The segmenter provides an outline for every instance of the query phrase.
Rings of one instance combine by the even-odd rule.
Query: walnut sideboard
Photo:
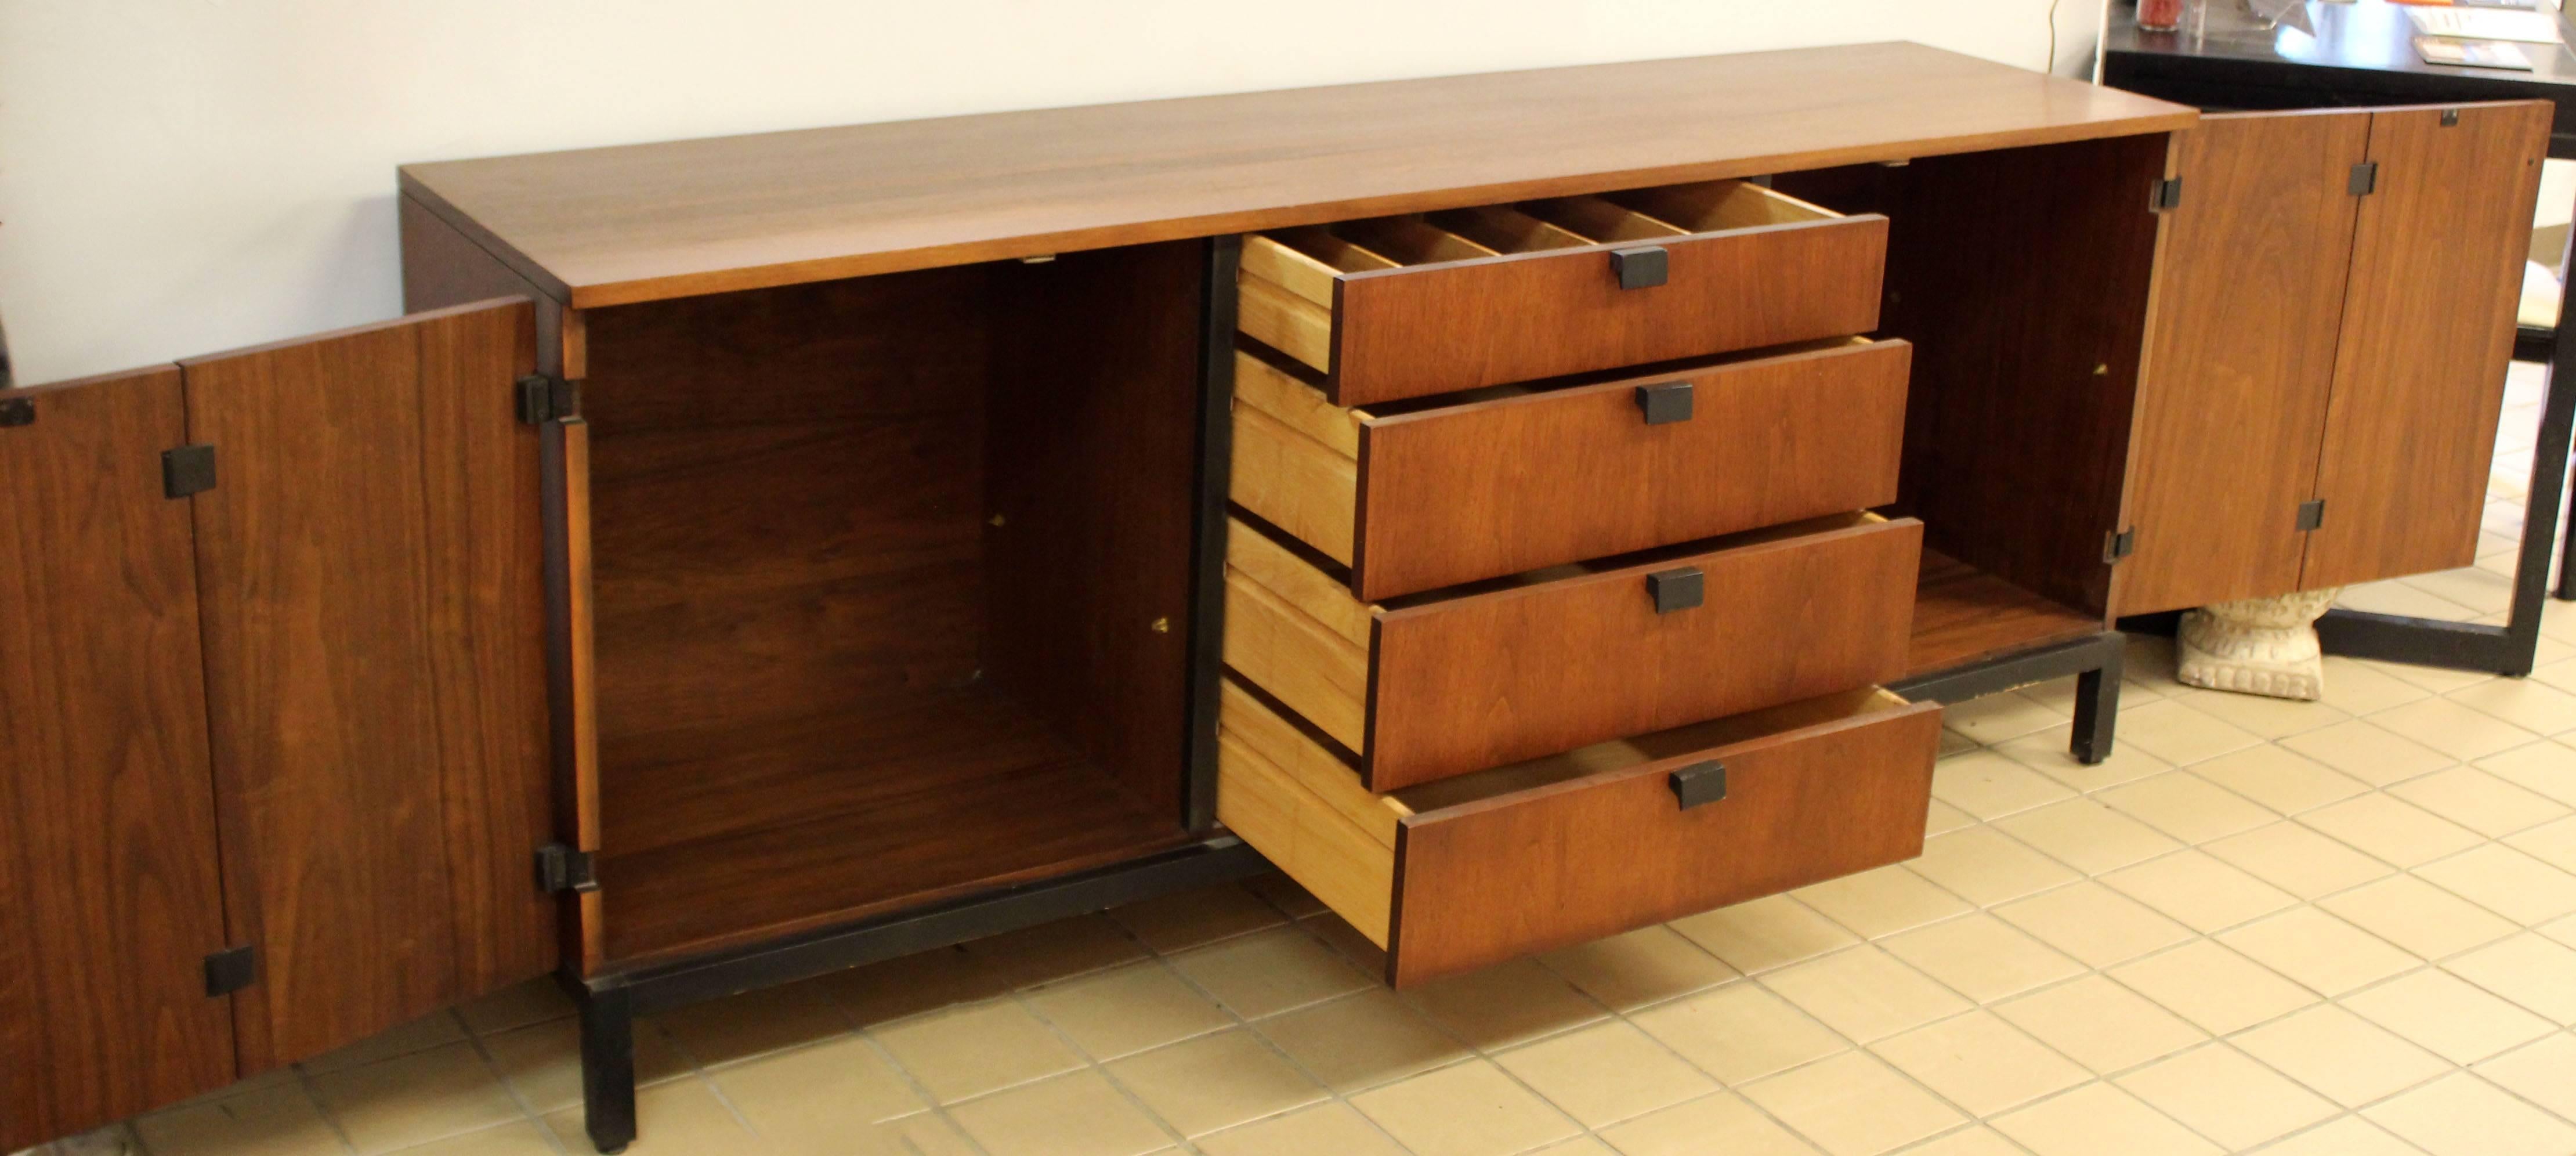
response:
[[[406,319],[0,398],[0,1150],[170,1103],[549,971],[580,994],[593,1141],[612,1151],[634,1137],[631,1016],[1277,864],[1387,951],[1389,982],[1405,985],[1917,855],[1943,700],[2080,670],[2079,757],[2106,754],[2118,685],[2116,616],[2448,567],[2471,560],[2549,110],[2541,102],[2224,117],[1910,45],[1882,44],[1062,109],[405,166],[400,201]]]

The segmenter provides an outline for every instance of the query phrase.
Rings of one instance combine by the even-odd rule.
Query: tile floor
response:
[[[1283,878],[1177,896],[684,1011],[639,1026],[642,1156],[682,1153],[1280,1154],[1486,1156],[1525,1153],[2109,1156],[2260,1151],[2285,1156],[2568,1156],[2576,1139],[2576,604],[2550,604],[2536,675],[2521,681],[2332,659],[2326,701],[2301,705],[2194,690],[2172,683],[2169,643],[2134,642],[2116,757],[2092,768],[2066,757],[2072,682],[2028,688],[1953,709],[1920,859],[1401,994],[1377,985],[1375,950]],[[518,989],[129,1125],[81,1152],[127,1143],[150,1155],[584,1153],[570,1007],[543,983]],[[2484,555],[2475,568],[2354,589],[2351,605],[2467,620],[2502,612],[2537,406],[2537,373],[2516,367]]]

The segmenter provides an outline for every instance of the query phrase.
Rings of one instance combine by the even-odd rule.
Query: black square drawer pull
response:
[[[1684,422],[1692,419],[1694,403],[1693,382],[1681,381],[1635,387],[1635,401],[1644,416],[1645,425],[1657,425]]]
[[[1727,793],[1727,772],[1722,762],[1713,760],[1685,766],[1670,773],[1669,784],[1683,810],[1723,800]]]
[[[1611,250],[1609,256],[1620,288],[1625,290],[1646,288],[1665,285],[1668,275],[1668,254],[1664,248],[1655,245]]]
[[[1698,567],[1683,567],[1647,574],[1647,583],[1657,614],[1665,614],[1701,606],[1704,598],[1704,575]]]

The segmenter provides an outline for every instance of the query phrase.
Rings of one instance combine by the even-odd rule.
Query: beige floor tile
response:
[[[1972,1007],[1966,1000],[1879,948],[1865,945],[1765,975],[1758,981],[1844,1036],[1865,1044]]]
[[[2563,870],[2576,871],[2576,817],[2569,817],[2506,837],[2504,842]]]
[[[1600,1128],[1717,1091],[1716,1082],[1629,1023],[1612,1020],[1495,1055],[1498,1064],[1587,1128]]]
[[[2387,788],[2389,793],[2488,837],[2499,837],[2570,814],[2568,807],[2474,767],[2463,766],[2450,768]]]
[[[2187,850],[2104,875],[2101,882],[2204,934],[2243,923],[2297,904],[2294,896],[2199,850]]]
[[[1997,907],[1993,914],[2091,967],[2107,967],[2189,939],[2191,930],[2126,896],[2094,882],[2084,882]]]
[[[2536,741],[2542,736],[2449,699],[2437,697],[2395,707],[2372,715],[2368,721],[2445,754],[2457,762],[2481,758]]]
[[[2525,925],[2537,925],[2576,911],[2576,877],[2509,846],[2491,843],[2415,869],[2414,874],[2479,905]]]
[[[2287,700],[2256,695],[2225,692],[2197,695],[2188,701],[2192,708],[2225,721],[2265,739],[2276,739],[2321,728],[2353,717],[2348,710],[2328,702]]]
[[[1792,893],[1802,902],[1866,938],[1879,938],[1973,910],[1968,904],[1901,865],[1890,865],[1802,888]]]
[[[1144,958],[1148,953],[1128,932],[1104,914],[1095,913],[1063,919],[978,940],[965,945],[1004,985],[1013,989],[1062,980]]]
[[[2262,1150],[2263,1156],[2423,1156],[2420,1150],[2357,1116],[2346,1116],[2300,1133]]]
[[[463,1041],[468,1036],[457,1016],[452,1011],[441,1011],[306,1061],[299,1065],[307,1074],[319,1074],[340,1071]]]
[[[2539,933],[2569,946],[2576,946],[2576,915],[2543,925],[2536,929]]]
[[[2282,814],[2296,814],[2358,795],[2371,789],[2369,785],[2286,748],[2265,744],[2196,765],[2188,772]]]
[[[2296,822],[2283,822],[2208,844],[2202,850],[2300,898],[2311,900],[2393,874],[2395,868]]]
[[[2323,665],[2325,703],[2352,714],[2362,715],[2428,697],[2432,692],[2358,661],[2340,656],[2326,656]]]
[[[573,1016],[577,1010],[558,981],[549,977],[515,985],[465,1003],[457,1008],[460,1019],[476,1035],[486,1035]]]
[[[1154,898],[1109,911],[1109,916],[1155,951],[1170,953],[1285,923],[1283,914],[1240,884],[1223,884]]]
[[[2561,1033],[2477,1064],[2473,1070],[2487,1080],[2567,1119],[2576,1120],[2576,1034]]]
[[[1351,1103],[1418,1156],[1505,1156],[1575,1135],[1580,1130],[1575,1123],[1487,1060],[1471,1060],[1351,1097]]]
[[[2440,597],[2417,587],[2395,579],[2348,586],[2337,599],[2337,606],[2369,612],[2452,621],[2467,621],[2479,612],[2473,609]]]
[[[2402,874],[2320,900],[2318,906],[2418,956],[2437,961],[2514,933],[2516,926],[2503,918],[2420,879]]]
[[[315,1095],[361,1154],[381,1153],[494,1126],[521,1116],[521,1109],[481,1054],[471,1044],[453,1044],[312,1078]]]
[[[853,1036],[800,1050],[776,1054],[731,1067],[710,1078],[746,1122],[771,1142],[802,1149],[817,1150],[829,1147],[833,1136],[862,1133],[875,1124],[923,1110],[928,1105],[866,1039]]]
[[[2023,1149],[1993,1130],[1981,1126],[1963,1129],[1903,1150],[1903,1156],[2026,1156]]]
[[[1110,1074],[1159,1118],[1187,1137],[1196,1137],[1298,1108],[1327,1098],[1326,1090],[1251,1031],[1240,1028],[1133,1055],[1105,1065]]]
[[[2551,1116],[2467,1073],[2457,1073],[2363,1111],[2364,1116],[2436,1156],[2561,1156],[2576,1149],[2576,1126]]]
[[[2499,678],[2447,694],[2450,700],[2542,735],[2562,734],[2576,727],[2576,695],[2530,679]]]
[[[1811,1156],[1818,1151],[1737,1094],[1722,1093],[1693,1101],[1603,1130],[1601,1134],[1624,1156]]]
[[[1872,1045],[1871,1050],[1942,1097],[1982,1117],[1996,1114],[2092,1079],[2090,1072],[1988,1011],[1979,1010],[1918,1028]]]
[[[1981,819],[1992,819],[2070,797],[2075,793],[2065,786],[2012,759],[1988,750],[1938,761],[1935,768],[1932,789],[1934,798]]]
[[[1927,841],[1922,855],[1905,866],[1979,906],[1991,906],[2081,878],[2075,872],[1993,828],[1983,826],[1956,831]]]
[[[1624,1012],[1705,989],[1738,977],[1738,972],[1668,927],[1656,925],[1541,956],[1541,962],[1587,994],[1611,1009]]]
[[[1374,982],[1331,948],[1295,927],[1282,927],[1234,938],[1170,957],[1170,962],[1186,977],[1245,1019],[1257,1018],[1369,986]]]
[[[1584,1135],[1531,1151],[1527,1156],[1621,1156],[1597,1137]]]
[[[1491,1052],[1597,1021],[1606,1015],[1602,1008],[1573,988],[1566,980],[1531,960],[1521,960],[1431,982],[1405,992],[1405,997],[1435,1025],[1473,1046]]]
[[[482,1042],[506,1084],[533,1110],[541,1114],[580,1103],[583,1095],[578,1024],[570,1020],[555,1020],[485,1037]],[[635,1065],[639,1085],[648,1085],[695,1074],[687,1059],[675,1048],[654,1021],[638,1021],[635,1027]]]
[[[2041,852],[2088,874],[2101,874],[2180,848],[2181,844],[2132,817],[2089,798],[2075,798],[2001,819],[1994,825]]]
[[[1306,1007],[1255,1022],[1253,1027],[1336,1091],[1346,1093],[1387,1083],[1466,1057],[1469,1049],[1439,1030],[1391,992],[1379,987],[1342,999]]]
[[[1117,1091],[1097,1070],[1084,1070],[1011,1089],[951,1108],[952,1119],[992,1156],[1135,1156],[1168,1147],[1172,1140],[1154,1120]]]
[[[1014,1002],[970,1006],[881,1028],[874,1033],[879,1043],[936,1099],[948,1103],[1080,1067],[1085,1061],[1044,1023]]]
[[[1147,961],[1094,975],[1036,988],[1021,996],[1025,1005],[1094,1058],[1105,1060],[1222,1029],[1236,1022],[1225,1011],[1182,980],[1160,961]]]
[[[2451,765],[2456,759],[2363,719],[2343,723],[2281,740],[2280,745],[2319,761],[2336,770],[2376,786],[2383,786]]]
[[[2421,965],[2424,961],[2316,907],[2300,906],[2218,935],[2223,944],[2320,993],[2332,998]]]
[[[1936,750],[1936,761],[1963,756],[1986,748],[1975,740],[1963,734],[1944,728],[1939,735]]]
[[[874,1125],[866,1132],[856,1135],[834,1135],[801,1150],[792,1145],[777,1145],[787,1156],[852,1156],[851,1149],[855,1141],[860,1156],[979,1156],[972,1141],[949,1119],[938,1114],[925,1112]]]
[[[1750,974],[1794,963],[1857,942],[1856,936],[1787,895],[1776,895],[1673,921],[1668,925],[1743,974]]]
[[[2513,587],[2510,577],[2472,566],[2405,577],[2403,581],[2445,600],[2481,613],[2497,613],[2510,610]]]
[[[757,1140],[705,1082],[695,1079],[671,1082],[640,1090],[637,1099],[638,1137],[626,1151],[626,1156],[684,1156],[757,1151]],[[593,1152],[585,1130],[583,1109],[574,1107],[547,1114],[544,1121],[569,1153]]]
[[[2451,1070],[2451,1063],[2340,1006],[2330,1004],[2309,1008],[2238,1035],[2232,1041],[2247,1053],[2348,1108],[2358,1107]]]
[[[2093,797],[2139,819],[2176,838],[2191,843],[2205,842],[2264,826],[2281,816],[2190,771],[2177,770],[2101,791]],[[2258,746],[2252,750],[2278,749]]]
[[[1978,913],[1890,937],[1880,944],[1885,950],[1940,982],[1976,1000],[1992,1002],[2081,973],[2084,965],[1991,915]]]
[[[2308,812],[2297,820],[2365,853],[2401,867],[2416,866],[2476,845],[2482,839],[2474,832],[2388,794],[2373,793]]]
[[[2458,1065],[2474,1063],[2549,1034],[2554,1024],[2444,971],[2427,969],[2344,998],[2343,1006]]]
[[[2116,1073],[2191,1046],[2208,1038],[2206,1033],[2152,1001],[2101,976],[2091,975],[1995,1006],[1994,1012],[2054,1049],[2101,1074]]]
[[[2110,976],[2208,1032],[2225,1035],[2317,1002],[2315,994],[2226,947],[2210,940],[2197,940],[2166,952],[2111,969]]]
[[[1731,1086],[1849,1049],[1850,1043],[1767,989],[1753,983],[1736,983],[1647,1010],[1632,1017],[1636,1025],[1705,1071]]]
[[[2187,1126],[2233,1150],[2244,1150],[2338,1115],[2336,1106],[2240,1051],[2220,1041],[2160,1061],[2116,1080],[2120,1087]]]
[[[2576,1025],[2576,950],[2539,934],[2525,932],[2447,961],[2443,968],[2560,1025]],[[2571,1079],[2576,1079],[2576,1069],[2571,1069]]]
[[[2576,746],[2562,739],[2532,744],[2479,760],[2475,765],[2491,774],[2549,798],[2562,805],[2576,806]],[[2576,664],[2570,664],[2571,671],[2576,671]]]
[[[2041,703],[2011,692],[2004,692],[1944,707],[1943,725],[1984,744],[1991,745],[2064,723],[2067,717]]]
[[[2210,714],[2192,708],[2190,699],[2170,699],[2120,711],[2119,742],[2134,744],[2150,754],[2178,766],[2186,766],[2262,743],[2261,737]]]
[[[1293,918],[1300,918],[1321,913],[1327,909],[1324,904],[1293,879],[1282,873],[1273,872],[1245,881],[1243,886],[1255,895]]]
[[[803,983],[758,990],[672,1010],[657,1017],[668,1034],[700,1067],[712,1069],[758,1056],[852,1034],[852,1022],[819,984]]]
[[[2115,744],[2112,754],[2100,763],[2088,765],[2078,761],[2070,750],[2071,726],[2062,726],[1997,745],[1996,752],[2032,768],[2075,791],[2089,792],[2171,770],[2173,764],[2128,744]],[[2124,706],[2135,706],[2124,699]]]
[[[1975,824],[1979,820],[1972,815],[1937,799],[1929,800],[1927,809],[1925,833],[1928,837]]]
[[[499,1126],[401,1150],[401,1156],[555,1156],[559,1149],[546,1128],[533,1121],[522,1120]]]
[[[1368,976],[1381,977],[1385,975],[1388,957],[1385,951],[1337,914],[1328,911],[1299,921],[1299,926],[1323,941]]]
[[[1330,1102],[1197,1139],[1198,1148],[1212,1156],[1407,1156],[1380,1128],[1345,1103]]]
[[[997,998],[1012,990],[1008,976],[970,943],[901,957],[833,974],[819,980],[857,1027],[864,1029],[950,1009],[961,1004]]]
[[[290,1081],[215,1100],[209,1100],[139,1118],[134,1124],[135,1132],[156,1156],[342,1156],[347,1150],[301,1084]]]
[[[1744,1086],[1740,1093],[1833,1156],[1876,1156],[1967,1122],[1967,1118],[1873,1055],[1853,1051]]]
[[[2109,1085],[2096,1082],[1989,1122],[1997,1129],[2040,1156],[2196,1156],[2223,1151],[2130,1094]]]

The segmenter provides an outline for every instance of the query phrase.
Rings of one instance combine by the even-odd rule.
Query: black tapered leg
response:
[[[2107,759],[2113,750],[2119,696],[2124,667],[2124,648],[2117,634],[2108,637],[2102,648],[2102,665],[2079,675],[2071,747],[2072,754],[2083,765],[2096,765]]]
[[[2556,598],[2565,601],[2576,601],[2576,524],[2571,524],[2567,533],[2560,565],[2559,581],[2556,590]]]
[[[580,1001],[580,1027],[587,1135],[598,1152],[612,1155],[624,1151],[637,1135],[632,994],[626,987],[618,986],[587,990]]]

